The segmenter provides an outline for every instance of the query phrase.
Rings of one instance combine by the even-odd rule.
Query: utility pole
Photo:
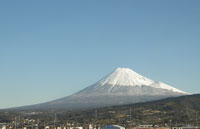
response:
[[[172,123],[171,125],[172,121],[170,118],[170,128],[172,125]]]
[[[196,111],[196,125],[198,128],[198,115]]]
[[[54,124],[54,129],[56,128],[56,114],[55,112]]]
[[[132,118],[132,108],[130,106],[130,115],[129,113],[130,117],[130,122]]]
[[[95,110],[95,120],[97,120],[97,110]]]
[[[21,119],[20,114],[18,118],[19,126],[21,125]]]
[[[16,121],[17,119],[15,115],[15,117],[15,129],[18,127],[16,127],[17,125]]]
[[[138,113],[136,113],[137,117],[137,125],[141,124],[139,122],[139,120]]]
[[[98,115],[97,117],[98,113],[97,115],[97,110],[95,110],[95,128],[97,128],[97,121]]]

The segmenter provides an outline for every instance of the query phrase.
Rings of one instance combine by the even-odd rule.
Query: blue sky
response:
[[[15,1],[2,0],[0,3],[0,87],[1,91],[0,96],[0,108],[27,105],[39,103],[70,95],[80,90],[97,81],[111,72],[118,67],[127,67],[132,69],[138,73],[154,80],[159,80],[187,92],[196,93],[200,93],[200,57],[200,0],[170,0],[166,1],[156,0],[102,0],[98,1],[92,0],[74,0],[68,1],[62,0],[58,1],[54,0],[36,0],[32,1],[22,0]]]

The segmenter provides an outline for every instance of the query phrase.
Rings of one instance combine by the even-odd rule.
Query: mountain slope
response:
[[[164,126],[164,125],[175,126],[182,126],[191,125],[196,126],[200,121],[200,116],[199,118],[200,112],[200,94],[196,94],[194,95],[190,95],[178,97],[170,97],[170,98],[153,101],[141,103],[113,106],[83,111],[71,113],[62,113],[61,119],[65,119],[66,121],[81,120],[77,122],[87,123],[85,122],[90,121],[91,121],[91,118],[95,118],[95,112],[96,110],[98,117],[98,121],[96,122],[102,125],[109,123],[112,124],[119,124],[126,125],[133,124],[131,125],[138,124],[152,124]]]
[[[84,108],[102,107],[106,106],[115,105],[127,104],[139,102],[143,102],[176,96],[186,95],[189,94],[185,92],[168,85],[161,82],[157,82],[147,78],[127,68],[117,68],[114,72],[110,74],[96,83],[70,96],[65,97],[60,99],[36,105],[25,107],[26,108],[65,108],[69,109]]]

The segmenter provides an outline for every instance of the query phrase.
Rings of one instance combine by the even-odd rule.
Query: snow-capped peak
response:
[[[116,86],[149,86],[155,88],[159,88],[169,90],[173,92],[183,93],[184,94],[189,94],[185,92],[175,88],[166,84],[161,82],[157,82],[143,76],[139,74],[128,68],[117,68],[115,71],[100,81],[99,86],[110,85],[113,87]]]
[[[153,83],[154,83],[154,81],[140,75],[132,70],[128,68],[117,68],[114,72],[109,75],[104,79],[100,82],[102,86],[103,85],[107,84],[112,85],[129,86],[136,86],[149,85]]]

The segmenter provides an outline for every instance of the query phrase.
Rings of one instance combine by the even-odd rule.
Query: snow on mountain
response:
[[[105,87],[109,85],[111,87],[109,88],[114,88],[115,86],[119,87],[120,86],[126,86],[137,87],[148,86],[153,88],[157,88],[164,89],[174,92],[185,94],[189,94],[185,92],[168,85],[164,83],[157,81],[159,82],[154,81],[139,74],[128,68],[117,68],[114,72],[109,75],[98,82],[94,87]]]
[[[170,91],[175,92],[186,94],[190,94],[188,93],[187,93],[178,89],[175,88],[164,83],[160,82],[154,82],[154,83],[149,86],[151,86],[157,88],[166,89]]]
[[[147,78],[142,76],[128,68],[117,68],[116,70],[100,82],[101,87],[102,86],[107,84],[112,85],[129,86],[136,86],[149,85],[155,82]]]
[[[25,107],[31,109],[38,108],[55,108],[76,109],[91,108],[98,107],[102,107],[114,105],[129,104],[131,103],[144,102],[161,99],[169,97],[173,97],[185,95],[189,94],[185,92],[180,90],[161,82],[157,82],[143,76],[139,74],[128,68],[117,68],[116,70],[107,76],[96,83],[72,95],[63,98],[48,102],[36,105]]]

